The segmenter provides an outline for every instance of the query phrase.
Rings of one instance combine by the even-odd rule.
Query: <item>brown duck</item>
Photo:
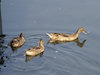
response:
[[[24,55],[26,55],[27,57],[27,55],[31,56],[35,56],[43,52],[44,52],[44,47],[43,42],[44,42],[41,38],[39,42],[38,41],[38,46],[33,46],[35,47],[30,48],[27,50],[26,51]]]
[[[80,32],[84,32],[82,33],[86,34],[85,30],[83,29],[85,28],[80,27],[82,28],[80,28],[75,32],[77,33],[71,34],[59,33],[46,33],[50,38],[51,40],[56,41],[72,41],[78,38]]]
[[[15,48],[19,47],[23,45],[25,41],[23,33],[19,33],[21,34],[17,37],[15,37],[10,41],[9,46],[10,46],[14,48]]]

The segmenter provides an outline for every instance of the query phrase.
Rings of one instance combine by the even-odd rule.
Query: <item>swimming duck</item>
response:
[[[19,33],[21,34],[17,37],[15,37],[10,41],[9,46],[14,47],[12,48],[17,48],[23,45],[25,41],[23,33]]]
[[[56,41],[72,41],[78,38],[80,32],[83,32],[85,35],[86,33],[84,29],[85,28],[80,27],[82,28],[77,28],[79,29],[75,32],[77,33],[71,34],[59,33],[46,33],[50,38],[51,40]]]
[[[44,47],[43,42],[44,42],[41,38],[39,42],[38,41],[38,46],[33,46],[35,47],[29,48],[29,49],[25,51],[27,52],[23,55],[27,55],[26,56],[28,55],[31,56],[35,56],[43,52],[44,52]]]

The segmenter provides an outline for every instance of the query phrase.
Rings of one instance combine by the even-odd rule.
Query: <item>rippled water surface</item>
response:
[[[100,75],[100,46],[99,48],[100,43],[99,38],[100,40],[100,35],[99,31],[100,25],[100,1],[98,0],[2,0],[1,3],[2,23],[3,29],[3,33],[7,35],[4,37],[0,37],[0,75],[51,75]],[[79,27],[83,27],[87,33],[85,36],[82,32],[79,36],[75,41],[71,42],[51,43],[49,43],[49,38],[46,34],[47,32],[49,33],[53,32],[64,33],[74,33]],[[24,56],[25,50],[28,49],[33,46],[36,46],[38,41],[39,41],[41,37],[44,41],[45,51],[39,55],[34,57],[29,56],[27,57]],[[9,41],[14,37],[18,36],[21,32],[23,33],[26,40],[25,44],[21,47],[15,50],[11,49],[8,45]]]

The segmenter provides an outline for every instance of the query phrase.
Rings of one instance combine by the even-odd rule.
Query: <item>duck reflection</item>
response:
[[[87,40],[83,40],[81,43],[78,38],[72,41],[55,41],[50,39],[47,43],[48,44],[53,44],[53,45],[65,43],[74,42],[78,45],[76,46],[78,46],[82,48],[84,44],[86,41]]]
[[[8,45],[11,49],[13,53],[17,51],[17,49],[18,49],[23,46],[18,47],[14,47],[8,44]]]
[[[14,47],[9,44],[8,45],[11,49],[13,53],[17,51],[18,48],[21,48],[19,47]]]
[[[27,54],[25,61],[26,62],[30,61],[31,59],[39,55],[41,58],[44,52],[41,53],[35,56],[28,56]]]
[[[16,51],[18,51],[16,50],[20,47],[15,47],[17,48],[10,46],[13,53]]]

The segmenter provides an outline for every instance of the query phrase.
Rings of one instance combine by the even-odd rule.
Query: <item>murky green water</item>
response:
[[[98,0],[3,0],[1,1],[2,5],[2,15],[3,33],[5,33],[7,37],[4,37],[0,38],[0,58],[5,61],[3,61],[0,65],[0,75],[8,75],[6,74],[13,75],[100,75],[100,59],[99,61],[100,55],[100,46],[99,48],[100,43],[99,41],[100,35],[99,31],[100,25],[100,1]],[[87,32],[87,36],[82,33],[80,34],[78,39],[74,42],[69,42],[57,44],[58,43],[48,43],[49,39],[49,38],[46,34],[46,32],[70,33],[74,33],[79,27],[83,27]],[[36,46],[40,38],[44,39],[45,52],[35,57],[25,57],[24,54],[26,49],[28,49],[33,46]],[[12,50],[8,45],[9,41],[14,37],[18,36],[21,32],[23,32],[26,40],[25,44],[21,47],[15,50]]]

